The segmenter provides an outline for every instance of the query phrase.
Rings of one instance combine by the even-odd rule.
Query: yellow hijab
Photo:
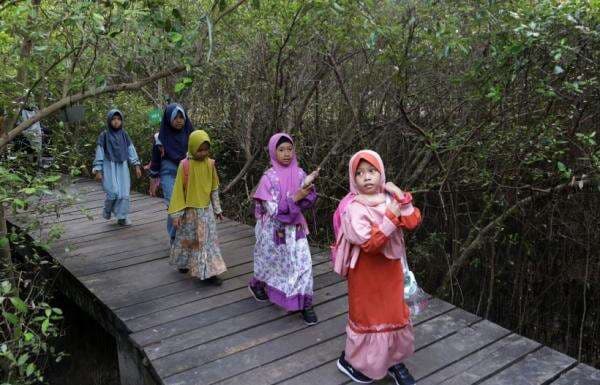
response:
[[[219,188],[219,180],[213,160],[207,157],[201,161],[193,159],[193,155],[204,142],[210,143],[210,139],[207,133],[202,130],[196,130],[191,133],[188,142],[188,153],[189,171],[187,187],[188,188],[184,189],[184,172],[182,164],[180,162],[178,169],[173,191],[170,202],[168,211],[171,215],[186,208],[205,208],[209,206],[210,202],[210,193]]]

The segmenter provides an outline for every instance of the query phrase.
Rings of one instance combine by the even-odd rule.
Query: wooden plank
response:
[[[146,302],[159,300],[157,299],[167,297],[190,290],[195,290],[197,286],[194,280],[188,280],[186,281],[178,282],[173,284],[169,284],[146,290],[142,292],[131,293],[126,297],[116,297],[106,301],[107,303],[114,311],[138,305]],[[231,251],[237,253],[248,253],[251,249],[252,245],[247,244],[245,245],[240,245],[240,249]],[[229,259],[229,253],[226,253],[226,263]]]
[[[197,280],[185,275],[179,274],[174,266],[170,266],[167,260],[155,262],[163,267],[155,271],[159,278],[151,280],[146,280],[130,281],[125,295],[112,289],[110,285],[105,285],[105,289],[99,288],[98,295],[102,297],[104,301],[115,309],[125,307],[123,299],[127,300],[127,306],[139,304],[167,296],[176,293],[181,295],[182,291],[165,293],[165,286],[169,285],[178,281],[187,280]],[[225,261],[228,267],[228,271],[223,274],[224,279],[236,277],[240,275],[246,274],[252,271],[253,265],[247,264],[252,258],[252,246],[247,244],[232,250],[222,250]],[[130,269],[132,273],[137,274],[137,265]],[[192,285],[188,290],[197,290],[199,285]],[[161,288],[159,292],[154,291],[154,288]],[[168,299],[163,301],[166,306],[168,303]],[[142,293],[138,296],[136,293]],[[177,272],[174,276],[173,272]]]
[[[167,260],[168,252],[162,252],[163,258],[149,262],[108,271],[96,274],[86,276],[85,278],[81,277],[81,281],[93,292],[97,294],[99,298],[103,299],[105,297],[109,298],[126,296],[133,291],[144,291],[148,289],[178,281],[188,279],[192,279],[186,274],[179,273],[174,267],[169,265]],[[249,273],[254,267],[246,262],[241,264],[228,264],[228,271],[221,275],[221,279],[226,279]],[[143,279],[136,280],[130,279],[132,277],[143,277]],[[249,254],[250,249],[249,246],[244,254]],[[246,258],[250,259],[251,255]]]
[[[483,385],[512,385],[517,384],[540,385],[546,384],[557,378],[564,372],[576,365],[576,360],[563,354],[546,347],[542,348],[527,356],[519,362],[511,366],[481,383]]]
[[[214,356],[204,364],[169,376],[172,370],[162,375],[166,384],[182,384],[193,379],[196,383],[211,384],[238,375],[242,373],[319,344],[324,341],[343,336],[347,320],[347,316],[345,312],[338,315],[334,315],[346,309],[347,303],[345,297],[328,303],[333,305],[326,312],[322,311],[330,319],[325,319],[316,325],[308,328],[298,319],[286,318],[287,324],[282,320],[245,331],[243,336],[236,335],[211,342],[200,347],[204,351],[209,344],[215,347],[208,351]],[[187,356],[181,356],[176,367],[181,368]],[[196,349],[188,351],[190,362],[192,362]],[[159,365],[160,359],[152,362],[156,369]],[[286,329],[286,333],[293,329],[294,333],[282,334],[281,329]],[[329,383],[324,380],[317,383]],[[332,307],[337,302],[337,307]]]
[[[116,310],[117,315],[127,320],[147,315],[158,311],[192,302],[198,299],[196,289],[199,287],[195,284],[190,292],[178,292],[158,297],[151,295],[152,298],[146,301],[137,301],[134,305],[117,308]],[[221,287],[223,291],[237,289],[246,286],[250,277],[253,265],[247,265],[248,269],[245,274],[238,275],[224,282],[223,286]],[[328,261],[328,256],[325,254],[318,254],[313,257],[313,266]],[[313,269],[313,274],[317,275],[321,271],[327,271],[328,265],[324,265],[315,270]],[[240,250],[247,253],[250,247]],[[189,279],[192,281],[198,281],[195,279]],[[249,262],[252,257],[248,257]]]
[[[417,352],[406,361],[406,365],[409,369],[417,381],[447,366],[459,361],[465,357],[478,351],[484,347],[510,334],[509,331],[501,327],[486,320],[480,322],[460,330],[447,338],[439,340],[432,344]],[[387,382],[392,384],[391,380]]]
[[[236,311],[230,311],[229,306],[220,308],[222,314],[227,313],[225,317],[221,316],[218,323],[213,323],[192,329],[188,332],[164,339],[144,349],[149,359],[154,360],[171,355],[175,357],[177,353],[232,334],[242,333],[247,329],[254,327],[288,316],[288,312],[276,306],[263,302],[257,302],[252,298],[248,298],[235,303]],[[325,303],[342,296],[345,303],[346,286],[345,282],[337,282],[330,286],[316,288],[314,292],[314,300],[313,305],[319,317]],[[324,275],[329,279],[329,283],[337,278],[331,273]]]
[[[221,287],[208,286],[197,283],[198,289],[192,292],[188,291],[176,296],[171,296],[159,300],[141,304],[143,306],[137,306],[116,311],[116,313],[127,325],[133,331],[138,331],[152,327],[194,314],[202,311],[199,301],[206,302],[205,299],[219,295],[226,292],[232,295],[232,299],[235,301],[242,299],[249,295],[246,287],[253,274],[250,273],[224,281]],[[312,268],[315,276],[331,271],[327,263],[323,263]],[[169,299],[168,303],[164,300]]]
[[[600,370],[594,368],[590,366],[583,364],[579,364],[562,375],[555,381],[550,383],[553,385],[600,385]]]
[[[288,380],[318,367],[317,371],[328,371],[328,375],[332,375],[340,381],[344,381],[348,378],[338,372],[335,366],[335,361],[345,346],[346,334],[342,334],[330,340],[256,368],[225,380],[218,384],[236,385],[255,384],[259,385],[273,384]],[[417,334],[424,327],[429,329],[427,321],[438,323],[440,321],[433,321],[443,314],[447,314],[454,308],[449,303],[433,299],[428,309],[415,317],[413,323]],[[291,381],[296,384],[327,384],[327,377],[321,377],[321,373],[314,376],[300,376]],[[420,343],[417,341],[417,349]]]
[[[154,361],[154,366],[166,385],[185,384],[211,384],[275,360],[280,357],[308,348],[321,342],[335,337],[344,331],[347,316],[344,310],[346,302],[342,299],[327,303],[330,307],[327,314],[339,314],[332,318],[324,319],[316,325],[311,327],[306,326],[296,315],[272,322],[220,340],[200,346],[200,349],[191,349],[188,356],[179,356],[179,362],[169,360],[169,367],[163,366],[165,359]]]
[[[247,312],[255,311],[264,307],[272,306],[269,302],[257,302],[250,295],[246,288],[242,288],[235,292],[240,295],[237,300],[232,302],[223,301],[220,306],[208,309],[205,311],[200,311],[187,317],[182,318],[146,329],[131,335],[133,341],[140,346],[146,346],[165,341],[170,337],[179,336],[188,333],[190,337],[197,338],[194,333],[195,330],[217,321],[231,318]],[[327,297],[332,296],[337,288],[333,285],[343,285],[335,274],[329,272],[316,276],[314,283],[315,291],[322,289],[323,295]]]
[[[511,334],[465,358],[436,372],[431,375],[419,380],[419,385],[470,385],[478,383],[519,360],[524,356],[540,348],[541,344],[515,334]]]
[[[71,265],[71,271],[80,278],[95,274],[142,264],[155,261],[160,259],[166,261],[163,263],[167,264],[168,262],[169,248],[163,248],[162,250],[158,249],[154,251],[141,254],[133,257],[129,256],[127,258],[118,260],[105,262],[103,261],[97,261],[80,266],[79,267]]]

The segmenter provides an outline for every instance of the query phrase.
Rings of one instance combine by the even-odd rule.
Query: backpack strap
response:
[[[183,172],[184,192],[186,192],[189,179],[189,170],[190,166],[188,158],[184,158],[181,162]]]
[[[186,192],[189,179],[189,175],[190,165],[189,159],[186,157],[180,162],[182,166],[183,172],[184,192]],[[210,165],[214,168],[215,166],[215,160],[209,158],[208,160]]]

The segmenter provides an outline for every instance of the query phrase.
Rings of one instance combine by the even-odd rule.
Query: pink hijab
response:
[[[278,162],[276,154],[278,141],[283,137],[287,138],[293,145],[292,137],[285,133],[279,133],[272,136],[269,141],[268,148],[270,158],[271,168],[264,174],[272,173],[275,178],[261,178],[259,184],[253,198],[267,201],[275,199],[283,199],[296,193],[302,183],[305,173],[298,165],[295,150],[291,162],[287,167]],[[271,179],[278,183],[271,183]],[[273,196],[276,192],[276,197]]]
[[[279,133],[272,136],[269,141],[268,148],[272,167],[267,170],[262,177],[253,196],[254,199],[266,201],[274,201],[278,203],[282,200],[294,195],[299,190],[306,175],[303,169],[299,167],[295,151],[290,164],[287,167],[279,163],[276,156],[277,144],[282,137],[286,138],[293,144],[293,140],[290,135],[283,133]],[[305,217],[301,214],[294,224],[298,224],[302,225],[305,231],[308,232],[308,228]]]
[[[345,203],[345,207],[338,207],[336,211],[341,217],[340,230],[336,237],[336,244],[333,255],[334,271],[342,276],[346,276],[349,268],[354,268],[360,253],[360,246],[371,238],[370,230],[373,224],[380,226],[384,221],[389,220],[385,215],[387,208],[385,190],[385,170],[382,159],[376,152],[369,150],[362,150],[353,155],[349,163],[349,177],[350,193],[340,202],[341,206]],[[374,166],[381,174],[379,194],[368,198],[359,194],[355,179],[356,170],[361,160],[365,160]],[[403,232],[399,229],[391,233],[388,242],[382,247],[381,252],[387,259],[402,259],[405,254]]]

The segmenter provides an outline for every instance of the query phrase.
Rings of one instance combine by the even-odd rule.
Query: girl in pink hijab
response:
[[[409,309],[404,300],[404,282],[402,260],[405,255],[403,231],[415,229],[421,221],[420,211],[412,206],[410,194],[403,192],[391,182],[386,184],[384,165],[379,155],[372,151],[364,150],[354,154],[349,163],[349,179],[350,187],[349,202],[341,215],[341,225],[334,256],[334,270],[348,278],[349,317],[346,329],[347,337],[345,350],[337,362],[337,368],[356,382],[369,383],[376,379],[381,379],[388,375],[392,377],[398,385],[415,385],[414,379],[402,362],[414,353],[414,336],[409,317]]]
[[[254,194],[256,223],[255,231],[256,241],[254,252],[254,275],[249,284],[249,289],[257,301],[270,301],[288,311],[300,311],[305,323],[312,325],[318,322],[312,306],[313,292],[312,259],[307,239],[308,227],[302,211],[313,206],[317,197],[313,183],[319,171],[312,172],[309,176],[298,165],[292,138],[288,134],[278,133],[271,137],[268,145],[271,167],[264,173]]]

